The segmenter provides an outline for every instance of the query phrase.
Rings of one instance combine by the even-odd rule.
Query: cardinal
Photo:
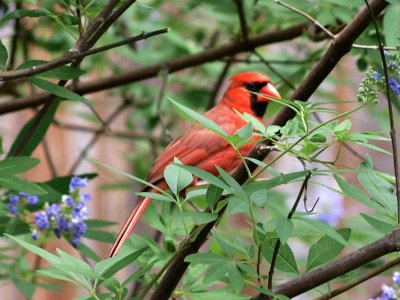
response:
[[[216,165],[228,172],[233,171],[241,162],[239,155],[225,139],[198,124],[194,124],[185,131],[183,135],[171,142],[155,161],[147,176],[147,181],[160,188],[166,190],[168,186],[164,178],[164,169],[173,162],[176,156],[183,164],[200,168],[215,175],[219,174]],[[231,83],[227,89],[218,105],[206,112],[204,116],[216,123],[229,134],[233,135],[248,123],[237,113],[247,113],[261,121],[271,98],[280,98],[280,94],[265,74],[252,72],[242,72],[230,78]],[[151,202],[152,198],[142,198],[130,214],[113,245],[108,257],[116,255],[132,231]],[[239,148],[242,156],[247,156],[253,146],[251,143]],[[150,187],[145,187],[142,191],[151,191]],[[253,135],[252,140],[257,140],[258,136]]]

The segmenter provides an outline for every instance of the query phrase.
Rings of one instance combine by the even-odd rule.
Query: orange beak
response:
[[[281,97],[275,86],[270,83],[269,83],[263,87],[260,91],[260,93],[276,99],[281,99]],[[260,96],[258,100],[262,102],[264,102],[269,101],[268,97],[264,97]]]

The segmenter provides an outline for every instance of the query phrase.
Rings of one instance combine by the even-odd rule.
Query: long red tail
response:
[[[135,227],[148,206],[151,202],[152,198],[145,198],[139,203],[138,203],[129,216],[125,222],[117,238],[114,242],[109,253],[108,257],[111,257],[117,255],[120,249],[123,245],[129,236],[132,231]]]

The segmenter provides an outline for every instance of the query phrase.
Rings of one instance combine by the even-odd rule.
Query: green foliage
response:
[[[57,289],[55,283],[47,286],[35,282],[38,276],[69,282],[88,291],[78,299],[128,299],[133,281],[144,289],[153,289],[160,271],[211,222],[215,225],[208,237],[209,243],[198,252],[184,258],[190,264],[172,297],[181,299],[248,299],[247,291],[269,295],[273,299],[288,299],[267,289],[268,273],[275,260],[273,286],[298,277],[300,272],[313,270],[325,264],[333,263],[344,250],[348,253],[394,230],[397,225],[397,205],[393,175],[382,172],[390,158],[388,138],[386,108],[377,104],[379,94],[386,90],[381,61],[377,51],[353,48],[350,54],[354,59],[347,59],[366,74],[357,91],[358,102],[340,99],[359,75],[353,73],[330,76],[308,103],[288,99],[294,87],[298,87],[330,44],[313,42],[324,38],[320,29],[309,27],[287,47],[256,48],[266,58],[264,63],[252,52],[225,56],[223,60],[202,59],[201,53],[225,43],[238,41],[242,30],[235,1],[175,1],[136,1],[94,45],[100,47],[145,31],[168,27],[170,32],[160,37],[126,45],[87,57],[77,68],[69,63],[40,73],[4,83],[3,93],[18,105],[19,98],[45,92],[54,96],[47,110],[32,117],[25,125],[17,124],[13,141],[5,134],[4,150],[9,156],[0,162],[0,186],[3,190],[0,205],[0,232],[9,236],[7,245],[1,249],[0,277],[11,282],[28,299],[38,288]],[[106,133],[130,137],[131,154],[110,153],[110,157],[127,157],[126,167],[134,171],[133,175],[117,169],[108,162],[98,164],[147,186],[145,191],[136,192],[137,197],[148,197],[154,200],[146,212],[147,223],[160,237],[156,240],[145,231],[142,236],[133,235],[116,257],[104,260],[84,241],[77,248],[85,259],[75,257],[59,249],[54,255],[40,247],[55,235],[40,236],[36,246],[28,242],[34,214],[46,208],[45,203],[60,203],[62,195],[67,194],[72,174],[38,183],[23,179],[18,175],[28,170],[43,171],[38,159],[30,157],[42,142],[50,126],[57,121],[61,102],[64,113],[75,112],[70,125],[88,122],[97,136]],[[11,36],[3,35],[0,42],[0,71],[29,71],[77,50],[74,45],[109,1],[17,1],[17,8],[6,2],[1,4],[3,13],[0,23],[5,33],[20,25],[15,47]],[[186,120],[223,138],[237,153],[249,173],[250,165],[259,166],[244,185],[218,166],[213,174],[192,166],[185,165],[177,158],[164,169],[164,178],[170,190],[164,191],[154,184],[143,179],[158,151],[167,145],[169,130],[175,138],[181,128],[181,119],[173,116],[173,109]],[[289,107],[297,116],[285,124],[267,126],[246,112],[241,117],[248,123],[232,135],[201,113],[216,99],[209,99],[218,78],[249,70],[267,73],[284,98],[269,102],[267,115],[268,125],[282,107]],[[164,66],[168,86],[163,92],[150,80],[114,88],[110,94],[102,94],[105,115],[118,116],[108,112],[109,105],[122,100],[129,109],[121,123],[130,134],[114,129],[110,121],[105,127],[92,112],[81,111],[82,103],[88,106],[90,102],[81,92],[86,80],[91,81],[89,88],[106,81],[114,86],[119,80],[126,84],[132,71],[149,78],[147,65]],[[307,21],[303,16],[273,1],[242,1],[250,37],[281,30]],[[307,1],[285,0],[285,3],[303,11],[334,32],[351,21],[364,5],[364,0],[333,0]],[[399,46],[399,0],[387,0],[390,4],[378,24],[387,46]],[[115,222],[89,218],[85,238],[109,246],[116,237],[108,228]],[[9,216],[9,195],[16,192],[28,192],[39,196],[39,202],[24,209],[18,217]],[[356,201],[361,208],[356,216],[335,216],[335,223],[323,218],[324,201],[333,206],[343,205],[342,198],[346,196],[346,207]],[[240,148],[254,142],[255,135],[261,141],[271,143],[272,154],[265,162],[241,155]],[[371,153],[356,169],[343,164],[346,144]],[[25,258],[26,250],[45,260],[51,265],[38,271],[32,269]],[[393,52],[387,56],[390,77],[399,79],[399,66],[400,57]],[[370,26],[356,41],[361,44],[376,45],[376,35]],[[199,53],[195,68],[174,73],[186,60],[181,58]],[[110,193],[119,188],[132,189],[132,181],[114,181],[106,187]],[[373,267],[371,263],[346,275],[355,279]],[[371,110],[367,126],[359,126],[364,117],[353,113]],[[302,195],[298,195],[301,185],[311,170],[311,177]],[[128,272],[119,282],[114,276],[120,269]],[[301,202],[292,216],[292,204],[297,197]],[[321,201],[313,206],[315,188]],[[73,148],[81,148],[75,141],[67,141]],[[303,297],[315,297],[316,288]],[[398,97],[392,103],[400,111]],[[73,80],[64,87],[56,83]],[[349,182],[354,173],[358,182]],[[180,64],[169,64],[176,58]],[[96,174],[84,174],[89,179]],[[97,94],[89,98],[97,101]],[[306,251],[298,251],[298,244]],[[70,91],[77,86],[77,93]]]

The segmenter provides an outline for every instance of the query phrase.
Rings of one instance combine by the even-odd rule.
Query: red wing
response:
[[[147,177],[147,181],[154,183],[163,178],[163,174],[165,167],[173,161],[174,157],[177,157],[184,165],[197,165],[205,159],[230,146],[224,139],[207,129],[192,125],[182,136],[170,144],[160,155],[155,162]],[[242,126],[238,126],[237,118],[238,116],[231,110],[228,111],[220,106],[218,110],[215,108],[207,113],[206,116],[215,122],[229,134],[233,134]]]

